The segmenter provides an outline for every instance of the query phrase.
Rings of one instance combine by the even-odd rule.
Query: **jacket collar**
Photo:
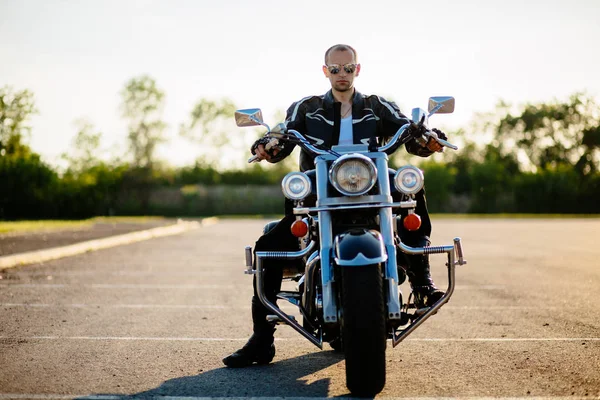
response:
[[[336,101],[333,96],[331,88],[325,95],[324,100],[325,105],[331,108]],[[353,100],[353,106],[357,106],[356,105],[361,103],[363,98],[362,94],[355,89],[354,91]]]

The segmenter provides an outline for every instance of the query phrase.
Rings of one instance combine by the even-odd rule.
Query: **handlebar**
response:
[[[269,132],[266,134],[273,134],[277,139],[281,139],[286,140],[291,142],[295,142],[299,145],[304,149],[310,152],[314,155],[335,154],[339,156],[340,155],[330,150],[322,150],[316,147],[309,142],[301,133],[297,131],[292,129],[287,129],[286,133],[274,132]],[[248,159],[248,163],[251,163],[255,161],[259,161],[257,155],[254,155]],[[272,143],[270,141],[265,147],[267,151],[273,147],[268,145]],[[294,135],[293,139],[290,135]]]
[[[277,139],[281,139],[292,142],[295,142],[304,149],[316,156],[320,155],[333,154],[338,156],[340,155],[330,150],[323,150],[318,148],[312,144],[299,132],[293,129],[285,130],[285,133],[277,132],[269,132],[266,134],[273,134],[273,137]],[[414,123],[409,122],[401,126],[389,142],[383,146],[377,148],[377,151],[389,154],[395,150],[399,146],[410,140],[411,136],[407,134],[405,134],[408,128]],[[458,147],[445,140],[439,138],[437,134],[433,131],[425,130],[424,135],[437,141],[441,145],[457,151]],[[248,164],[259,160],[257,155],[254,155],[248,159]],[[271,141],[264,147],[268,150],[272,148]],[[390,153],[386,153],[391,150],[392,149]]]

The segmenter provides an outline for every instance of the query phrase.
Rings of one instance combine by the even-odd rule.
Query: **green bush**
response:
[[[557,168],[552,170],[546,170],[535,173],[528,173],[518,176],[515,182],[515,200],[518,207],[518,212],[527,213],[576,213],[591,212],[596,213],[600,211],[598,204],[586,211],[578,204],[577,199],[582,196],[579,190],[580,178],[572,168],[562,165]]]
[[[56,200],[60,183],[57,173],[39,159],[38,155],[34,154],[23,157],[19,156],[0,156],[0,219],[10,220],[23,219],[60,218],[60,214],[56,204]]]
[[[443,164],[431,161],[422,164],[421,167],[424,173],[425,179],[425,186],[427,194],[427,203],[429,211],[435,213],[452,211],[452,205],[451,201],[452,195],[452,188],[455,183],[456,170]]]

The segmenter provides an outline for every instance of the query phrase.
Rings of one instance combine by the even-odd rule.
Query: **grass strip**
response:
[[[88,228],[97,223],[142,223],[156,221],[163,219],[162,217],[97,217],[84,220],[58,220],[16,221],[4,222],[0,221],[0,234],[11,233],[22,233],[35,231],[40,232],[56,231],[74,229],[83,229]]]

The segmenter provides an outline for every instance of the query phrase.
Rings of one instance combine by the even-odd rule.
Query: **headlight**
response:
[[[411,165],[408,165],[398,169],[394,178],[394,184],[397,190],[403,193],[408,195],[415,194],[423,188],[424,184],[424,176],[421,170]]]
[[[291,172],[284,177],[282,181],[282,189],[283,193],[288,199],[295,200],[299,200],[303,199],[310,194],[311,190],[311,183],[309,178],[304,173],[298,172]]]
[[[348,154],[342,156],[332,163],[329,173],[329,179],[332,185],[341,193],[348,196],[358,196],[368,192],[375,185],[377,174],[377,170],[373,162],[368,157],[358,154]]]

